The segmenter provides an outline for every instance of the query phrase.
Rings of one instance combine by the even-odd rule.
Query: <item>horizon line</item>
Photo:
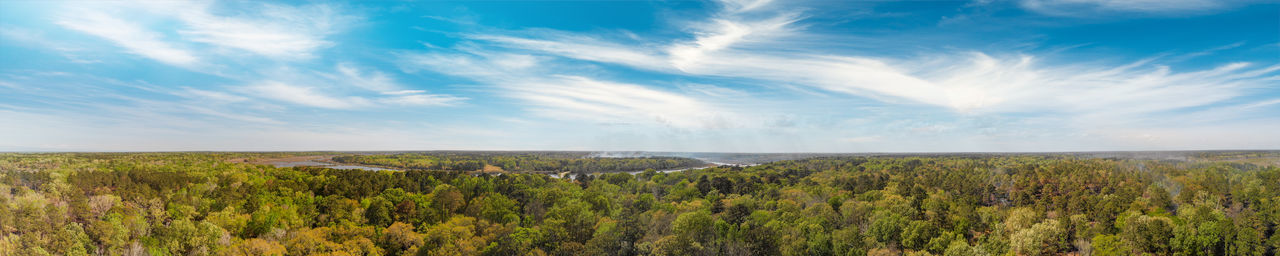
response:
[[[661,151],[639,150],[491,150],[457,149],[403,150],[190,150],[156,151],[145,150],[133,151],[96,151],[92,150],[78,151],[14,151],[0,150],[0,153],[306,153],[310,152],[355,153],[402,153],[425,152],[582,152],[586,153],[607,152],[662,153],[704,153],[727,154],[1067,154],[1090,153],[1147,153],[1166,152],[1170,153],[1179,152],[1187,153],[1196,152],[1278,152],[1280,148],[1275,149],[1189,149],[1167,150],[1094,150],[1072,151],[872,151],[850,152],[742,152],[720,151]]]

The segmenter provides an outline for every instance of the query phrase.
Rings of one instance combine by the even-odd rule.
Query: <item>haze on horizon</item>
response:
[[[192,1],[0,1],[0,151],[129,151],[530,150],[722,152],[1033,152],[1158,150],[1280,149],[1280,3],[1274,1],[1147,0],[823,1],[725,0],[721,1],[478,1],[372,2],[342,1],[275,2]]]

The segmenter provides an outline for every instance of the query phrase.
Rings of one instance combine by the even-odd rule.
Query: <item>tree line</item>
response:
[[[136,154],[0,154],[0,248],[0,255],[679,255],[1276,255],[1280,250],[1280,168],[1233,162],[1106,159],[1059,156],[824,157],[774,162],[749,167],[719,167],[678,172],[602,173],[565,179],[519,172],[491,175],[446,170],[370,171],[307,167],[285,168],[227,162],[231,155],[219,153],[140,153]]]
[[[340,163],[367,165],[401,169],[469,171],[481,170],[486,166],[495,166],[505,171],[556,173],[563,172],[582,173],[605,172],[621,172],[642,171],[648,169],[659,170],[700,167],[708,164],[698,159],[675,157],[591,157],[589,152],[469,152],[439,151],[432,152],[389,154],[355,155],[335,156],[333,160]]]

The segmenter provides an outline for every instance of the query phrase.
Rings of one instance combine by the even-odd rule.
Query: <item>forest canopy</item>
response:
[[[1280,244],[1280,172],[1273,154],[1214,154],[1181,160],[1106,158],[1055,155],[828,156],[771,162],[749,167],[725,166],[666,173],[653,170],[640,173],[604,172],[564,180],[537,172],[562,172],[609,166],[655,169],[686,166],[692,158],[623,158],[596,162],[575,156],[462,153],[452,156],[422,153],[337,156],[337,162],[402,167],[407,171],[340,170],[317,167],[277,167],[239,162],[232,159],[286,156],[294,153],[44,153],[3,153],[0,162],[0,255],[741,255],[1276,255]],[[499,166],[508,172],[497,175],[468,172],[476,164]]]

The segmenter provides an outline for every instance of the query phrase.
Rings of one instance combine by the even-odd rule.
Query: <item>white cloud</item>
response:
[[[332,109],[352,109],[371,108],[391,106],[451,106],[459,104],[468,98],[439,94],[430,94],[423,90],[397,90],[395,86],[386,91],[380,91],[376,95],[364,96],[360,93],[351,93],[340,87],[348,82],[340,79],[337,80],[316,80],[287,82],[274,80],[265,80],[235,89],[239,93],[266,99],[281,101],[302,106]],[[225,98],[230,95],[210,92],[193,92],[198,95],[217,98]],[[335,84],[340,86],[330,86],[306,85],[308,83],[320,83]]]
[[[755,10],[768,5],[773,1],[771,0],[719,0],[720,3],[728,13],[740,13]]]
[[[44,103],[33,107],[10,108],[47,119],[54,116],[80,126],[97,128],[106,125],[127,124],[131,126],[164,127],[159,129],[188,129],[212,123],[247,126],[283,123],[272,118],[261,116],[245,107],[252,105],[248,98],[227,93],[190,88],[171,88],[159,87],[139,81],[122,81],[82,74],[52,74],[28,73],[20,77],[9,76],[18,83],[42,85],[36,90],[14,91],[5,96],[24,99],[37,99]],[[85,134],[99,134],[94,131]]]
[[[745,3],[724,3],[726,9],[709,17],[706,22],[691,22],[684,24],[694,39],[669,42],[626,41],[644,37],[613,37],[540,30],[538,35],[472,35],[467,37],[499,46],[498,53],[540,56],[551,55],[578,60],[612,64],[682,76],[750,81],[781,86],[796,85],[832,93],[871,99],[894,106],[935,106],[962,117],[1033,115],[1052,122],[1045,130],[1065,134],[1105,126],[1121,130],[1141,127],[1147,118],[1176,118],[1181,116],[1168,113],[1215,106],[1250,95],[1250,91],[1276,84],[1280,65],[1234,63],[1206,69],[1176,70],[1159,64],[1163,59],[1148,59],[1125,64],[1047,61],[1031,54],[951,50],[921,53],[918,57],[874,57],[858,53],[806,48],[793,42],[817,38],[833,38],[803,31],[800,14],[751,6]],[[537,84],[524,87],[502,87],[515,91],[527,101],[558,115],[576,115],[609,116],[592,110],[607,113],[628,112],[558,93],[565,86],[585,86],[589,82],[552,80],[557,86]],[[437,55],[432,57],[433,69],[448,74],[477,78],[499,75],[511,71],[474,58]],[[684,92],[706,95],[720,95],[712,87],[684,86]],[[1045,149],[1008,140],[998,143],[1012,150]],[[566,73],[562,68],[541,66],[524,73]],[[1250,112],[1275,103],[1264,100],[1249,108],[1234,108],[1229,111]],[[931,126],[921,130],[952,133],[959,132]],[[1115,8],[1138,8],[1119,3],[1104,3]],[[972,137],[972,143],[984,143],[982,137]],[[536,90],[548,90],[548,95],[538,95]],[[1071,144],[1083,148],[1107,148]],[[855,45],[860,41],[852,40],[844,43]],[[1195,2],[1181,2],[1174,5],[1187,5]],[[724,99],[697,99],[704,102]],[[729,119],[740,122],[741,116]],[[862,101],[855,97],[848,102]]]
[[[677,128],[697,128],[706,129],[725,128],[730,125],[725,119],[725,112],[705,104],[697,99],[674,93],[651,89],[640,85],[603,81],[577,76],[551,76],[542,81],[512,82],[504,86],[508,95],[514,98],[522,99],[535,106],[533,110],[543,116],[561,119],[582,119],[602,123],[620,123],[639,122],[654,123]]]
[[[531,60],[523,55],[481,53],[477,55],[451,54],[411,54],[402,56],[405,68],[410,71],[422,69],[468,78],[494,86],[499,95],[521,100],[530,106],[529,110],[544,117],[563,120],[580,120],[598,123],[652,125],[684,129],[710,129],[723,128],[735,125],[731,120],[737,119],[737,115],[682,94],[654,89],[643,85],[606,81],[580,76],[554,74],[537,68],[546,64],[510,66],[506,64],[514,60],[525,61]]]
[[[476,54],[441,54],[437,53],[425,54],[404,54],[400,56],[402,68],[409,72],[421,70],[428,70],[445,74],[464,77],[477,78],[490,81],[532,72],[543,67],[536,65],[511,65],[503,63],[517,63],[534,59],[530,56],[517,54],[497,54],[485,52]]]
[[[406,95],[415,94],[426,93],[426,91],[424,90],[399,90],[397,91],[385,91],[381,93],[384,95]]]
[[[250,100],[246,97],[231,94],[223,92],[204,90],[196,89],[187,87],[180,91],[173,93],[179,96],[200,100],[230,103],[247,101]]]
[[[893,103],[911,102],[948,108],[963,113],[1043,112],[1088,115],[1142,114],[1211,104],[1243,95],[1245,89],[1271,84],[1280,66],[1258,67],[1245,63],[1238,63],[1207,70],[1174,72],[1165,67],[1141,61],[1125,65],[1086,63],[1045,65],[1033,56],[1022,54],[995,56],[979,52],[937,53],[921,58],[866,57],[853,54],[838,54],[795,48],[786,42],[774,39],[786,36],[809,37],[789,27],[798,15],[791,13],[782,13],[762,18],[730,16],[735,20],[714,19],[711,26],[695,23],[692,28],[696,37],[693,42],[674,42],[665,55],[641,48],[629,47],[586,36],[557,34],[549,38],[521,39],[498,36],[473,36],[477,39],[501,39],[497,42],[503,46],[582,60],[612,63],[682,75],[753,79],[778,84],[797,84],[839,93],[870,98]],[[629,58],[599,58],[619,51],[637,55]],[[575,46],[582,42],[603,42],[594,46]],[[660,66],[655,59],[668,59],[667,66]]]
[[[341,96],[324,93],[322,89],[314,87],[291,84],[277,81],[265,81],[240,88],[241,92],[263,98],[281,101],[303,106],[334,109],[352,109],[378,107],[391,105],[406,106],[453,106],[467,99],[465,98],[447,95],[429,94],[420,91],[406,92],[400,94],[383,97]]]
[[[331,46],[335,44],[325,39],[356,19],[336,12],[333,7],[326,5],[317,5],[298,7],[266,4],[255,7],[259,12],[241,16],[218,16],[211,13],[206,5],[175,6],[182,9],[159,10],[174,13],[181,13],[176,18],[182,20],[186,27],[178,31],[187,39],[196,42],[243,50],[268,57],[284,59],[303,59],[312,58],[317,50]]]
[[[745,92],[724,87],[706,84],[699,84],[694,83],[690,84],[682,84],[678,87],[687,92],[696,93],[712,97],[721,98],[741,98],[749,96],[750,94]]]
[[[260,97],[282,101],[306,106],[323,108],[338,109],[347,109],[354,108],[371,104],[367,99],[356,97],[343,97],[331,96],[321,92],[315,88],[311,87],[289,84],[277,81],[265,81],[247,86],[242,89],[245,93],[255,95]]]
[[[608,42],[587,36],[573,35],[567,35],[557,32],[545,32],[546,38],[542,39],[524,38],[500,35],[472,35],[471,39],[488,41],[512,47],[533,50],[565,56],[578,59],[608,63],[615,63],[653,70],[669,70],[673,68],[668,64],[668,60],[657,55],[659,51],[627,46],[628,44]]]
[[[341,63],[337,65],[336,69],[341,76],[329,76],[333,79],[343,81],[348,84],[372,91],[385,92],[395,91],[400,87],[391,77],[384,73],[377,71],[370,72],[367,76],[357,67],[353,64],[349,63]]]
[[[80,64],[99,63],[102,61],[85,55],[91,55],[93,52],[84,47],[82,43],[74,43],[56,40],[47,37],[46,31],[40,31],[17,27],[9,27],[0,27],[0,36],[14,42],[25,44],[26,47],[51,49],[58,52],[69,61]]]
[[[773,39],[789,32],[788,26],[797,21],[799,17],[794,14],[788,14],[757,21],[740,21],[733,19],[716,19],[709,23],[694,25],[698,28],[694,32],[697,36],[693,42],[673,44],[667,51],[672,65],[682,70],[698,64],[706,55],[730,48],[745,41],[760,41]]]
[[[143,1],[139,2],[96,2],[68,7],[56,22],[62,26],[112,41],[134,53],[166,63],[187,67],[200,60],[227,53],[212,51],[224,49],[237,50],[279,60],[303,60],[313,58],[318,51],[336,44],[326,38],[343,30],[360,18],[340,13],[336,8],[322,4],[297,6],[251,3],[241,3],[246,11],[234,12],[219,11],[212,1]],[[144,25],[134,21],[148,21]]]
[[[1140,13],[1163,14],[1206,12],[1222,9],[1230,5],[1226,2],[1211,0],[1023,0],[1018,4],[1025,9],[1048,15],[1063,16],[1089,16],[1101,13]]]
[[[398,94],[398,96],[390,97],[378,101],[399,105],[412,106],[452,106],[466,100],[468,98],[446,95],[426,94],[420,90],[416,92]]]
[[[1123,66],[1074,64],[1042,66],[1031,57],[996,58],[981,54],[973,54],[968,57],[942,61],[939,66],[916,64],[917,69],[912,71],[936,89],[930,90],[945,97],[945,101],[925,102],[930,104],[948,106],[961,111],[994,112],[1051,112],[1078,114],[1113,113],[1139,114],[1212,104],[1243,95],[1244,90],[1269,83],[1265,77],[1276,71],[1280,66],[1251,68],[1245,63],[1235,63],[1208,70],[1173,72],[1166,67],[1139,62]]]
[[[1255,102],[1244,105],[1240,107],[1244,109],[1249,109],[1260,108],[1278,104],[1280,104],[1280,99],[1271,99],[1273,100],[1268,100],[1257,102]]]
[[[468,98],[439,94],[428,94],[426,90],[416,90],[406,89],[388,74],[375,70],[367,70],[350,63],[341,63],[336,66],[337,75],[320,74],[322,76],[328,78],[329,82],[342,86],[351,85],[366,90],[375,92],[381,95],[377,98],[371,98],[370,103],[387,103],[392,105],[413,106],[452,106],[464,101]]]
[[[147,29],[144,25],[131,22],[108,15],[102,12],[85,10],[81,9],[60,17],[57,22],[61,26],[105,39],[133,53],[165,63],[182,66],[192,65],[200,59],[188,51],[172,44],[160,33]]]
[[[547,139],[539,147],[590,147],[593,134],[618,149],[779,150],[889,150],[922,151],[989,149],[1026,150],[1127,147],[1176,148],[1180,145],[1223,147],[1234,145],[1272,146],[1277,138],[1261,128],[1275,127],[1275,118],[1266,116],[1280,101],[1249,94],[1275,86],[1280,65],[1239,63],[1204,69],[1167,68],[1159,64],[1172,63],[1168,57],[1122,64],[1091,62],[1064,63],[1031,54],[945,50],[919,53],[918,57],[894,57],[813,46],[819,40],[823,46],[875,48],[886,43],[806,32],[802,14],[786,11],[770,0],[720,1],[723,10],[701,20],[674,22],[688,35],[672,39],[622,31],[616,36],[533,29],[525,32],[469,33],[455,49],[432,47],[430,54],[401,54],[402,68],[407,72],[424,69],[470,79],[499,97],[500,107],[519,106],[538,117],[609,125],[594,127],[538,119],[503,122],[515,127],[541,126],[574,141]],[[251,71],[236,75],[233,67],[210,72],[235,81],[231,88],[164,88],[150,93],[184,97],[173,101],[82,102],[100,89],[59,96],[42,96],[41,100],[77,107],[64,113],[93,109],[113,116],[96,123],[64,118],[68,127],[112,122],[167,126],[168,143],[194,149],[247,147],[220,143],[255,138],[264,145],[289,144],[298,149],[409,146],[436,138],[411,141],[385,140],[370,144],[365,138],[406,135],[402,126],[397,132],[295,131],[298,122],[314,128],[325,125],[294,120],[282,106],[366,111],[329,113],[359,115],[401,106],[454,106],[470,99],[433,93],[409,83],[418,81],[357,63],[328,63],[323,50],[337,45],[336,35],[358,19],[339,12],[333,5],[290,6],[252,3],[229,3],[237,9],[205,2],[129,2],[142,8],[82,8],[85,15],[72,12],[56,20],[61,26],[102,38],[140,56],[198,71],[210,65],[242,66]],[[1227,8],[1229,4],[1195,6],[1204,1],[1173,1],[1164,6],[1141,6],[1149,1],[1026,0],[1042,12],[1058,15],[1101,13],[1177,14]],[[257,116],[260,105],[291,125],[268,133],[238,127],[216,139],[188,143],[184,138],[210,124],[225,128],[241,124],[276,125],[277,119]],[[812,94],[795,97],[719,87],[724,84],[771,86]],[[1001,128],[1005,123],[974,125],[970,120],[994,116],[1039,122],[1040,127]],[[504,130],[491,133],[464,126],[441,133],[471,139],[524,132]],[[132,125],[113,129],[120,138],[136,139],[154,130],[131,131]],[[283,67],[288,74],[263,73],[262,56]],[[0,88],[35,92],[41,87],[0,81]],[[863,119],[867,122],[819,124],[825,119]],[[1091,133],[1088,141],[1053,136],[1076,133]],[[520,144],[504,138],[487,145],[500,148]],[[40,132],[40,125],[32,125],[19,127],[17,134]],[[663,74],[628,80],[636,70]],[[1195,140],[1211,137],[1231,137],[1215,144]],[[1206,123],[1230,123],[1250,118],[1249,123],[1213,126]],[[129,141],[95,140],[103,146]],[[91,134],[79,127],[73,132],[47,134]],[[477,147],[471,140],[450,146]],[[22,35],[0,30],[8,38]],[[1099,137],[1121,142],[1104,144]],[[858,108],[870,104],[881,109]],[[440,54],[452,50],[462,54]]]
[[[229,113],[210,108],[190,105],[186,105],[184,108],[194,113],[202,114],[212,116],[241,121],[248,122],[270,124],[283,124],[285,123],[269,118],[233,113]]]

